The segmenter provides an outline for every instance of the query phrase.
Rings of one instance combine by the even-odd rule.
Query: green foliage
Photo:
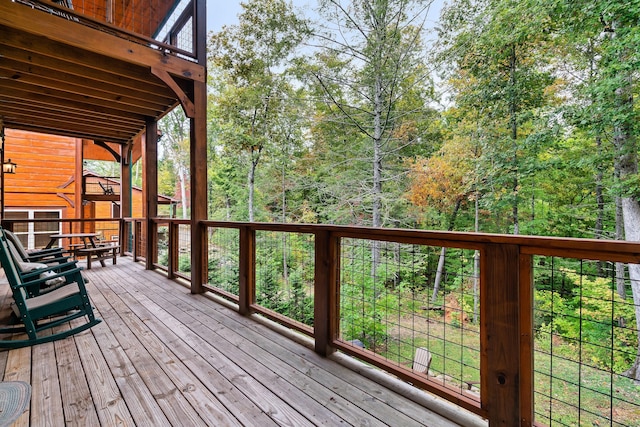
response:
[[[178,271],[181,272],[190,272],[191,270],[191,258],[190,254],[186,253],[188,254],[180,254],[178,260]]]
[[[604,369],[609,369],[619,373],[627,369],[635,359],[635,350],[638,337],[634,330],[623,326],[635,324],[635,314],[633,304],[624,300],[612,289],[610,280],[602,278],[595,278],[570,271],[564,271],[567,280],[574,284],[570,293],[563,294],[550,290],[535,290],[535,323],[538,331],[547,334],[557,334],[566,341],[566,357]]]

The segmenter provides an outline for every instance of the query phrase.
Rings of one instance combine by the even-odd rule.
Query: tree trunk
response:
[[[249,222],[254,222],[254,193],[255,177],[256,163],[252,161],[249,170],[247,179],[248,191],[248,213],[249,219],[248,217]]]
[[[431,300],[432,303],[435,303],[438,295],[442,278],[444,271],[445,260],[447,249],[446,247],[442,247],[437,268],[433,292]]]
[[[189,216],[187,210],[187,205],[186,182],[186,178],[184,170],[181,166],[178,171],[180,188],[182,207],[182,218],[187,220]]]
[[[286,290],[289,288],[289,276],[288,272],[287,251],[287,239],[288,233],[282,233],[283,269],[283,278]],[[282,200],[282,206],[281,219],[282,223],[286,223],[286,194],[285,190],[286,184],[286,173],[284,157],[283,155],[282,170],[281,192]]]
[[[446,247],[442,247],[435,278],[433,292],[431,300],[432,303],[436,302],[439,291],[442,278],[444,274],[445,266],[445,260],[447,249]],[[457,214],[461,205],[462,200],[458,199],[455,206],[450,219],[449,226],[447,227],[448,231],[452,231],[454,227]]]
[[[621,181],[634,176],[638,173],[638,149],[637,142],[632,132],[632,125],[628,119],[616,125],[614,136],[614,142]],[[636,324],[638,337],[638,345],[635,362],[624,374],[633,379],[636,384],[640,384],[640,264],[629,264],[629,277],[635,309]],[[623,194],[622,199],[622,207],[625,237],[626,241],[640,242],[640,205],[634,196]],[[633,95],[630,81],[626,86],[618,88],[615,93],[619,109],[626,113],[628,117],[633,117]]]
[[[479,320],[478,303],[479,303],[480,261],[480,253],[478,249],[474,253],[473,287],[473,323],[478,324]],[[479,232],[479,193],[480,192],[476,191],[475,199],[474,230],[476,233]]]
[[[623,219],[622,197],[616,197],[615,201],[616,205],[615,240],[624,240],[625,238]],[[626,298],[625,283],[625,264],[621,262],[615,262],[615,276],[617,292],[624,300]],[[618,170],[615,175],[619,175]]]
[[[637,201],[630,198],[623,198],[623,206],[625,229],[626,239],[629,241],[640,241],[640,205]],[[637,332],[640,335],[640,265],[636,264],[628,264],[629,275],[633,298],[635,308],[635,312]],[[640,336],[638,341],[638,347],[635,361],[629,370],[623,374],[633,379],[636,384],[640,385]]]
[[[605,203],[603,191],[603,176],[604,178],[602,162],[600,160],[602,152],[602,141],[600,135],[596,136],[597,156],[596,171],[597,169],[596,177],[595,194],[597,209],[597,215],[594,230],[594,237],[597,239],[603,239],[604,221],[604,213]],[[597,264],[597,272],[598,276],[602,276],[603,274],[604,263],[600,260]]]
[[[382,92],[380,77],[376,76],[374,95],[374,113],[373,118],[374,122],[373,145],[374,150],[373,157],[373,175],[372,200],[373,204],[372,209],[372,227],[382,227],[381,214],[382,180],[382,122]],[[372,255],[371,276],[375,279],[380,256],[380,242],[375,239],[372,243]]]
[[[519,229],[518,195],[519,189],[518,164],[517,152],[518,148],[517,139],[518,135],[517,114],[517,101],[515,98],[516,72],[517,63],[516,50],[516,46],[511,44],[510,67],[510,86],[512,87],[509,111],[510,117],[511,136],[513,152],[513,205],[512,209],[513,225],[513,235],[519,235]]]

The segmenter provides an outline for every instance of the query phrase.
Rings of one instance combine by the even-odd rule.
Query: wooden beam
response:
[[[124,89],[134,88],[144,93],[161,95],[165,97],[172,94],[161,81],[149,78],[148,69],[117,61],[99,54],[59,43],[40,36],[27,36],[12,29],[0,25],[0,43],[2,47],[3,57],[17,61],[54,70],[62,70],[80,79],[85,77],[94,80],[102,81],[116,88],[120,87]]]
[[[196,81],[204,82],[206,78],[204,66],[165,53],[151,47],[132,42],[104,32],[93,29],[82,24],[45,13],[15,2],[2,1],[0,5],[0,24],[27,33],[46,37],[52,40],[104,55],[108,57],[134,64],[149,67],[155,66],[163,69],[172,74]]]
[[[82,199],[84,192],[84,178],[83,174],[84,162],[83,148],[84,144],[82,139],[76,139],[75,144],[75,159],[74,178],[75,200],[75,211],[73,217],[76,218],[83,218],[83,206]]]
[[[143,93],[132,88],[124,93],[120,87],[118,92],[105,83],[95,80],[73,77],[62,71],[53,72],[39,67],[7,61],[2,61],[0,65],[0,79],[8,79],[41,88],[49,89],[93,99],[122,105],[126,110],[127,107],[161,109],[173,104],[173,98],[164,98]]]
[[[95,115],[103,115],[106,117],[117,117],[134,121],[144,123],[144,115],[127,109],[117,109],[108,107],[102,104],[98,105],[92,104],[84,100],[76,100],[66,99],[53,93],[41,93],[18,88],[4,84],[0,80],[0,100],[14,100],[22,103],[25,99],[43,105],[48,105],[51,109],[57,106],[64,111],[67,110],[71,112],[82,111],[93,111]]]
[[[144,181],[143,183],[145,199],[145,207],[144,218],[145,216],[146,269],[150,270],[154,268],[157,238],[155,225],[151,219],[157,217],[158,181],[157,169],[158,165],[157,134],[157,121],[150,117],[147,121],[144,139],[145,151],[145,156]]]
[[[0,88],[5,96],[9,96],[13,93],[17,92],[21,92],[27,95],[22,99],[28,99],[32,98],[39,99],[45,98],[50,100],[56,105],[65,105],[72,102],[82,105],[89,109],[93,107],[97,104],[107,110],[115,112],[116,116],[122,112],[126,112],[144,116],[151,116],[155,117],[163,109],[149,105],[130,105],[114,100],[98,99],[89,97],[66,90],[64,85],[52,88],[34,85],[27,82],[20,81],[19,79],[15,80],[0,79]]]
[[[338,321],[339,317],[339,310],[337,297],[338,293],[338,283],[337,276],[339,269],[339,241],[330,231],[320,231],[315,234],[315,262],[314,285],[314,327],[315,351],[323,356],[327,356],[336,350],[332,343],[336,339],[339,329]]]
[[[0,105],[5,115],[10,116],[26,118],[33,115],[33,104],[17,103],[18,102],[0,100]],[[44,123],[55,123],[64,119],[64,111],[46,107],[38,108],[38,116]],[[109,123],[95,128],[98,129],[109,128],[115,130],[128,133],[138,128],[132,124],[128,125],[110,120]],[[91,116],[88,111],[86,115],[76,115],[74,122],[81,126],[88,127],[96,125],[96,115]]]
[[[520,341],[519,345],[520,353],[520,397],[520,427],[529,427],[534,425],[534,338],[533,334],[534,290],[533,267],[533,255],[520,254],[519,267],[519,293],[518,300],[520,305],[519,314]]]
[[[197,293],[203,292],[204,288],[202,286],[207,280],[207,237],[206,228],[200,222],[207,219],[208,194],[207,190],[208,186],[207,161],[206,91],[206,84],[202,82],[193,82],[193,86],[195,114],[190,120],[190,175],[191,181],[190,185],[191,197],[191,235],[192,251],[191,255],[192,267],[192,292]]]
[[[521,356],[520,352],[519,279],[519,246],[504,244],[487,244],[481,252],[481,331],[481,405],[488,415],[489,426],[520,426],[522,420],[520,410],[527,405],[521,404],[520,383],[520,366]]]
[[[251,313],[251,307],[255,301],[256,278],[255,274],[256,258],[255,247],[256,249],[255,236],[255,231],[249,227],[240,227],[239,234],[240,243],[239,264],[239,314],[248,315]]]
[[[131,169],[131,165],[129,161],[131,153],[131,143],[120,146],[120,156],[121,160],[120,165],[120,173],[121,177],[120,190],[120,218],[129,218],[132,216]],[[120,246],[121,255],[123,256],[126,248],[125,239],[129,239],[125,232],[124,221],[121,221]]]

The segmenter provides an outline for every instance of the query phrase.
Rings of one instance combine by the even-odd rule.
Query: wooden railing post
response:
[[[255,269],[256,265],[255,240],[255,230],[243,225],[240,229],[239,238],[240,238],[239,251],[239,312],[244,315],[250,314],[250,308],[255,300]]]
[[[315,261],[314,284],[314,325],[315,351],[324,356],[331,354],[335,349],[332,344],[337,335],[339,328],[338,282],[337,277],[339,270],[339,240],[331,232],[322,230],[315,234]]]
[[[487,412],[490,427],[527,425],[531,418],[521,412],[529,406],[523,400],[527,393],[520,393],[523,382],[521,376],[521,325],[522,319],[520,315],[520,254],[518,245],[510,244],[486,244],[481,257],[481,405]]]

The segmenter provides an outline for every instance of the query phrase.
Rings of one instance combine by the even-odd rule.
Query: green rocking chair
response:
[[[27,290],[35,287],[39,287],[47,280],[53,278],[31,277],[27,279],[20,275],[13,259],[4,230],[0,230],[0,260],[12,291],[15,304],[13,308],[15,313],[22,325],[16,325],[0,329],[0,334],[26,333],[27,339],[0,339],[0,348],[18,348],[58,340],[88,329],[101,322],[94,314],[85,286],[84,280],[81,274],[81,269],[77,268],[59,273],[67,278],[67,284],[51,291],[40,295],[29,297]],[[62,325],[72,320],[85,317],[86,322],[57,332],[42,334],[43,331]]]

